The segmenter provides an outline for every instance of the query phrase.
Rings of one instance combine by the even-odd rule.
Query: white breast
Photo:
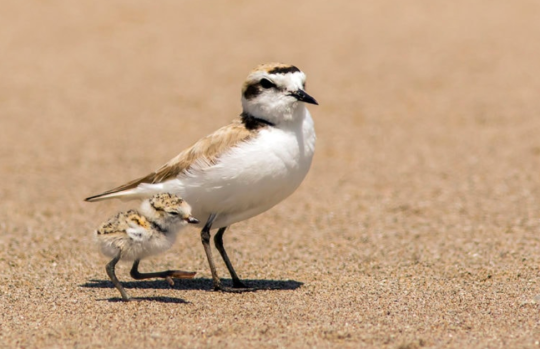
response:
[[[311,165],[316,139],[312,118],[305,108],[305,117],[297,122],[262,129],[256,137],[240,145],[222,156],[217,164],[209,168],[192,170],[190,175],[172,181],[163,187],[168,190],[178,193],[192,206],[194,216],[201,220],[202,225],[211,213],[217,213],[218,217],[214,223],[214,228],[226,226],[252,217],[266,211],[292,194],[304,179]]]

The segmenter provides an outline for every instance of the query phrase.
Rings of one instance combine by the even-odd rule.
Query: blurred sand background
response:
[[[540,137],[540,2],[531,0],[409,1],[217,1],[45,1],[0,1],[0,343],[2,348],[250,348],[421,348],[538,347],[540,339]],[[296,65],[308,75],[308,90],[321,104],[310,107],[319,136],[311,173],[293,196],[265,214],[233,226],[224,239],[239,275],[253,286],[265,289],[254,293],[232,294],[211,292],[210,274],[197,229],[185,230],[168,253],[141,263],[142,271],[177,268],[198,271],[196,279],[169,286],[163,280],[131,281],[128,264],[119,266],[118,274],[132,296],[141,298],[141,302],[122,303],[103,269],[107,261],[92,245],[92,229],[118,210],[139,205],[135,202],[84,203],[82,199],[152,171],[198,139],[240,114],[240,86],[247,73],[259,62],[280,61]],[[230,283],[226,269],[219,259],[219,273]]]

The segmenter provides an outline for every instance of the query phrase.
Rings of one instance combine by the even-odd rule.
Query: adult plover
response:
[[[170,248],[173,244],[180,229],[189,223],[196,224],[200,222],[191,215],[191,207],[183,200],[175,195],[164,193],[155,195],[150,199],[143,201],[140,212],[133,210],[119,213],[101,226],[95,233],[96,240],[103,254],[113,258],[106,266],[107,273],[124,300],[129,300],[129,297],[115,275],[115,267],[119,260],[129,260],[134,261],[131,271],[131,276],[135,279],[164,278],[172,285],[172,278],[193,278],[196,273],[176,270],[148,273],[139,273],[138,268],[140,260],[146,257],[158,254]]]
[[[305,103],[318,104],[315,99],[305,92],[305,74],[295,66],[276,63],[259,65],[248,76],[242,87],[242,103],[243,111],[238,119],[203,138],[182,152],[153,173],[98,195],[87,198],[86,202],[115,198],[144,198],[160,192],[177,193],[191,203],[195,217],[203,218],[201,237],[212,275],[215,290],[230,290],[222,286],[215,267],[209,242],[211,228],[219,228],[213,240],[229,271],[235,289],[247,289],[236,274],[223,245],[223,235],[228,226],[234,223],[251,218],[269,209],[291,195],[299,186],[309,170],[314,152],[316,138],[313,121]]]

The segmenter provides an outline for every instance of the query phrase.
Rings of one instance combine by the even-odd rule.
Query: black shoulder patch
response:
[[[268,126],[276,126],[272,122],[259,118],[254,117],[254,116],[244,112],[245,113],[240,114],[242,123],[245,125],[246,129],[251,130],[256,130],[263,127]]]
[[[277,67],[273,69],[268,72],[270,74],[283,74],[299,72],[301,71],[296,67],[294,66],[289,66],[287,67]]]

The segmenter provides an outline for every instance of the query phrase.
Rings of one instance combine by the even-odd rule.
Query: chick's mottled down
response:
[[[199,222],[191,214],[191,207],[178,196],[166,193],[155,194],[151,199],[143,201],[140,212],[135,210],[131,210],[119,213],[101,226],[95,233],[97,242],[103,254],[112,258],[106,269],[109,276],[125,300],[129,299],[123,288],[118,281],[115,274],[115,265],[120,260],[134,261],[130,276],[136,279],[143,279],[160,277],[172,282],[171,277],[180,278],[192,278],[196,273],[174,270],[151,273],[140,273],[137,268],[141,259],[164,252],[174,244],[178,232],[189,223],[195,224]]]

